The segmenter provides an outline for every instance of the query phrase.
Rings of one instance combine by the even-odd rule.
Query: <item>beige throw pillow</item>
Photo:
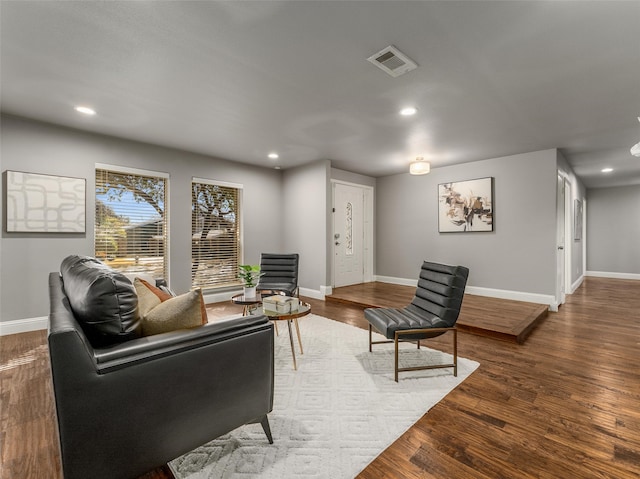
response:
[[[147,336],[180,329],[197,327],[203,325],[202,310],[202,295],[200,290],[195,290],[166,300],[162,302],[157,298],[158,304],[144,314],[141,313],[142,321],[142,330],[143,336]],[[151,291],[150,294],[155,296]]]
[[[135,278],[133,282],[138,298],[138,311],[140,316],[143,317],[150,311],[162,302],[159,296],[146,286],[144,281],[140,280],[139,278]]]

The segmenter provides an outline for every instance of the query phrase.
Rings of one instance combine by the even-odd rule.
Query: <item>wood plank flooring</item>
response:
[[[547,317],[548,307],[540,304],[478,296],[469,294],[465,294],[460,316],[457,322],[458,329],[476,334],[509,341],[513,341],[522,344],[533,330],[539,324]],[[371,282],[355,285],[335,288],[332,295],[326,297],[327,301],[338,302],[357,305],[363,307],[395,307],[407,305],[412,300],[416,287],[378,282]]]
[[[607,279],[589,277],[556,313],[550,313],[522,345],[461,332],[459,336],[459,355],[481,362],[478,370],[433,408],[358,475],[359,479],[401,478],[474,479],[533,479],[637,479],[640,475],[640,281]],[[45,331],[0,337],[0,381],[1,479],[61,478]],[[308,299],[315,313],[364,328],[368,326],[359,306]],[[211,318],[241,312],[240,307],[225,303],[208,307]],[[425,346],[449,351],[451,346],[447,337],[425,341]],[[161,469],[146,474],[144,479],[167,479],[171,473]],[[304,321],[300,321],[301,331],[304,336]]]

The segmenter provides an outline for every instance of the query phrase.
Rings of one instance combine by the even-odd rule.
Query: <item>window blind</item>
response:
[[[113,170],[97,167],[96,172],[95,189],[96,193],[95,230],[95,256],[111,267],[122,272],[135,273],[145,273],[157,278],[167,278],[167,247],[168,213],[166,209],[167,200],[168,177],[159,173],[157,177],[150,173],[137,173],[130,169]]]
[[[192,288],[219,288],[239,285],[238,271],[241,255],[240,206],[241,188],[226,184],[194,179],[192,183]]]

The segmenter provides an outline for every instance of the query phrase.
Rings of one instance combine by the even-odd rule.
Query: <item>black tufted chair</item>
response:
[[[298,270],[299,254],[284,254],[262,253],[260,263],[260,271],[262,275],[256,288],[258,292],[264,293],[268,292],[272,293],[284,293],[288,296],[294,297],[298,295]]]
[[[415,295],[411,303],[403,309],[389,308],[368,308],[363,311],[369,323],[369,352],[374,344],[395,342],[395,381],[398,382],[398,372],[416,370],[453,367],[455,376],[457,376],[457,330],[455,326],[461,307],[469,271],[467,267],[439,264],[425,261],[422,266]],[[398,368],[398,341],[416,341],[420,349],[420,340],[439,336],[449,331],[453,331],[453,363],[405,368]],[[390,340],[384,341],[372,341],[373,327]]]

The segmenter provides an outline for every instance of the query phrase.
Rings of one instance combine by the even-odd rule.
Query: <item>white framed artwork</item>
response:
[[[82,178],[75,178],[14,171],[6,170],[5,175],[5,190],[6,194],[5,209],[5,225],[7,233],[85,233],[86,227],[86,180]]]
[[[492,232],[494,228],[494,206],[493,177],[438,184],[438,229],[440,233],[467,232]]]

